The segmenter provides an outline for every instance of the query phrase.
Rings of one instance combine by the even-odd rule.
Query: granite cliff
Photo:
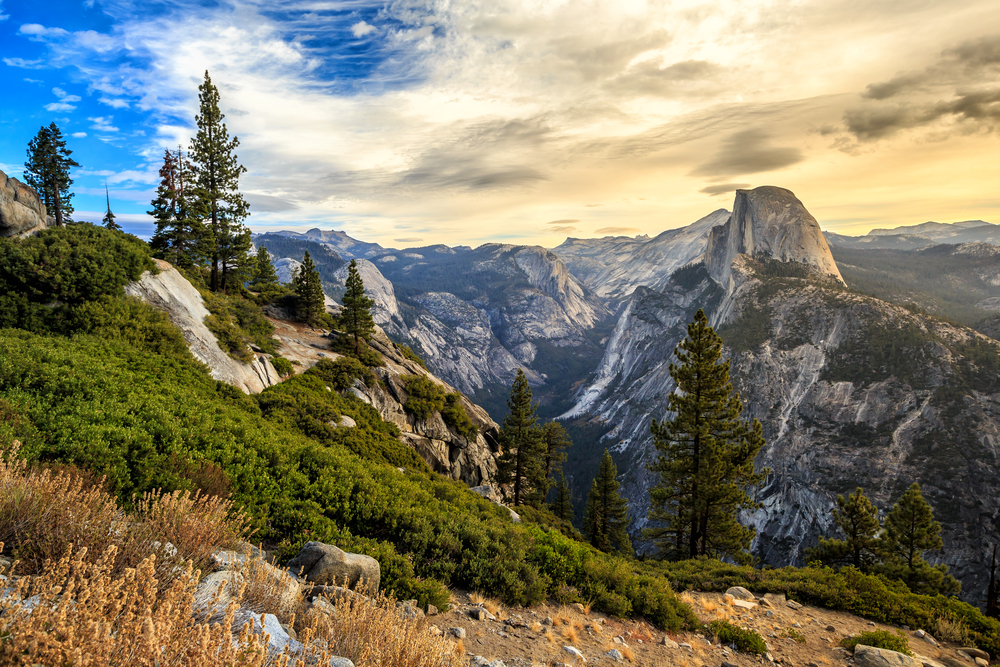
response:
[[[15,178],[9,177],[0,170],[0,237],[23,236],[44,229],[53,223],[35,190]]]

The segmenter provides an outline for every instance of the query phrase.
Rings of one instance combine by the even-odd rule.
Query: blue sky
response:
[[[0,0],[0,170],[19,177],[28,142],[41,126],[56,121],[81,165],[75,173],[77,219],[100,219],[107,185],[113,210],[132,232],[149,233],[148,209],[164,147],[186,146],[192,134],[198,84],[207,68],[220,89],[231,135],[238,135],[253,229],[341,228],[353,236],[397,247],[440,242],[472,245],[493,240],[555,245],[568,236],[657,233],[731,204],[734,188],[769,184],[791,188],[827,229],[849,233],[902,224],[979,218],[1000,222],[996,184],[1000,175],[1000,4],[992,0],[888,0],[860,5],[852,0],[675,0],[528,0],[385,1],[338,0],[133,2],[129,0]]]

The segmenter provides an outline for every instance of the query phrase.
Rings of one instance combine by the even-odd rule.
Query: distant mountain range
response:
[[[758,462],[774,470],[758,496],[764,507],[743,519],[757,528],[756,553],[769,564],[801,563],[803,550],[828,531],[836,495],[862,485],[880,507],[887,508],[912,481],[918,481],[945,527],[943,560],[963,582],[965,599],[978,604],[985,586],[982,567],[989,546],[1000,536],[1000,352],[995,341],[961,324],[974,324],[987,333],[1000,305],[1000,249],[1000,226],[974,221],[949,225],[929,223],[853,237],[824,233],[802,203],[786,189],[766,187],[737,192],[733,213],[719,209],[693,224],[655,236],[568,240],[556,248],[489,244],[476,248],[437,246],[398,250],[358,241],[336,231],[275,234],[326,251],[321,259],[334,279],[323,283],[335,295],[345,259],[358,258],[366,286],[376,302],[376,319],[391,336],[412,346],[438,375],[502,418],[511,379],[519,368],[528,373],[542,417],[560,417],[576,441],[566,465],[577,502],[582,500],[603,450],[610,449],[622,474],[623,489],[631,505],[632,528],[640,548],[651,480],[646,467],[655,453],[649,433],[650,420],[664,417],[673,351],[695,311],[703,307],[725,341],[737,387],[750,414],[763,422],[768,443]]]
[[[951,223],[927,222],[915,225],[898,227],[891,229],[874,229],[864,236],[849,236],[828,232],[823,233],[831,245],[844,248],[913,250],[925,248],[940,244],[960,244],[980,242],[1000,245],[1000,225],[978,220]]]

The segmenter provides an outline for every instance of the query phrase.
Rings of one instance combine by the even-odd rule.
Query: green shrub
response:
[[[445,401],[443,406],[440,410],[441,415],[445,423],[457,431],[461,435],[471,442],[475,441],[478,435],[478,428],[473,424],[461,402],[461,395],[457,393],[450,393],[445,396]]]
[[[286,378],[292,375],[294,371],[294,367],[291,361],[280,356],[271,357],[271,362],[275,369],[281,377]]]
[[[798,643],[806,643],[806,637],[802,633],[798,631],[794,628],[788,628],[781,633],[782,637],[791,639]]]
[[[844,638],[839,644],[853,652],[858,645],[862,645],[889,650],[912,656],[906,636],[900,630],[894,634],[886,630],[875,630]]]
[[[404,408],[419,419],[427,419],[437,412],[441,411],[445,408],[446,397],[445,390],[426,376],[406,375],[399,378],[404,382],[407,396]]]
[[[720,643],[734,645],[737,651],[754,655],[764,655],[767,651],[765,641],[762,636],[753,630],[740,628],[726,620],[714,620],[708,626]]]
[[[373,387],[375,381],[373,373],[357,359],[352,357],[342,357],[335,360],[321,359],[310,371],[328,383],[334,390],[342,391],[352,386],[355,379],[360,379],[367,387]]]
[[[355,349],[354,338],[340,332],[335,332],[331,345],[331,349],[339,354],[357,359],[367,367],[372,368],[383,366],[386,363],[381,354],[371,348],[363,339],[359,339],[359,351]]]
[[[277,353],[277,343],[273,336],[274,328],[257,303],[240,293],[226,294],[212,292],[204,287],[200,291],[206,306],[211,314],[204,319],[205,324],[216,337],[221,348],[234,358],[245,363],[250,362],[255,356],[248,346],[252,344],[261,350],[272,355]]]

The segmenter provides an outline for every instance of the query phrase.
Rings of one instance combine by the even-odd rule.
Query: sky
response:
[[[147,215],[165,148],[187,147],[193,135],[199,85],[207,69],[218,88],[229,132],[240,139],[241,189],[252,206],[248,225],[256,231],[321,227],[392,247],[495,242],[557,245],[567,237],[657,234],[732,205],[735,189],[774,184],[792,190],[826,230],[861,235],[873,228],[974,219],[1000,223],[1000,3],[995,0],[675,0],[286,0],[0,0],[0,170],[20,178],[27,144],[42,125],[57,122],[81,166],[73,171],[77,220],[98,220],[104,215],[106,186],[112,209],[130,232],[148,236],[152,226]]]

